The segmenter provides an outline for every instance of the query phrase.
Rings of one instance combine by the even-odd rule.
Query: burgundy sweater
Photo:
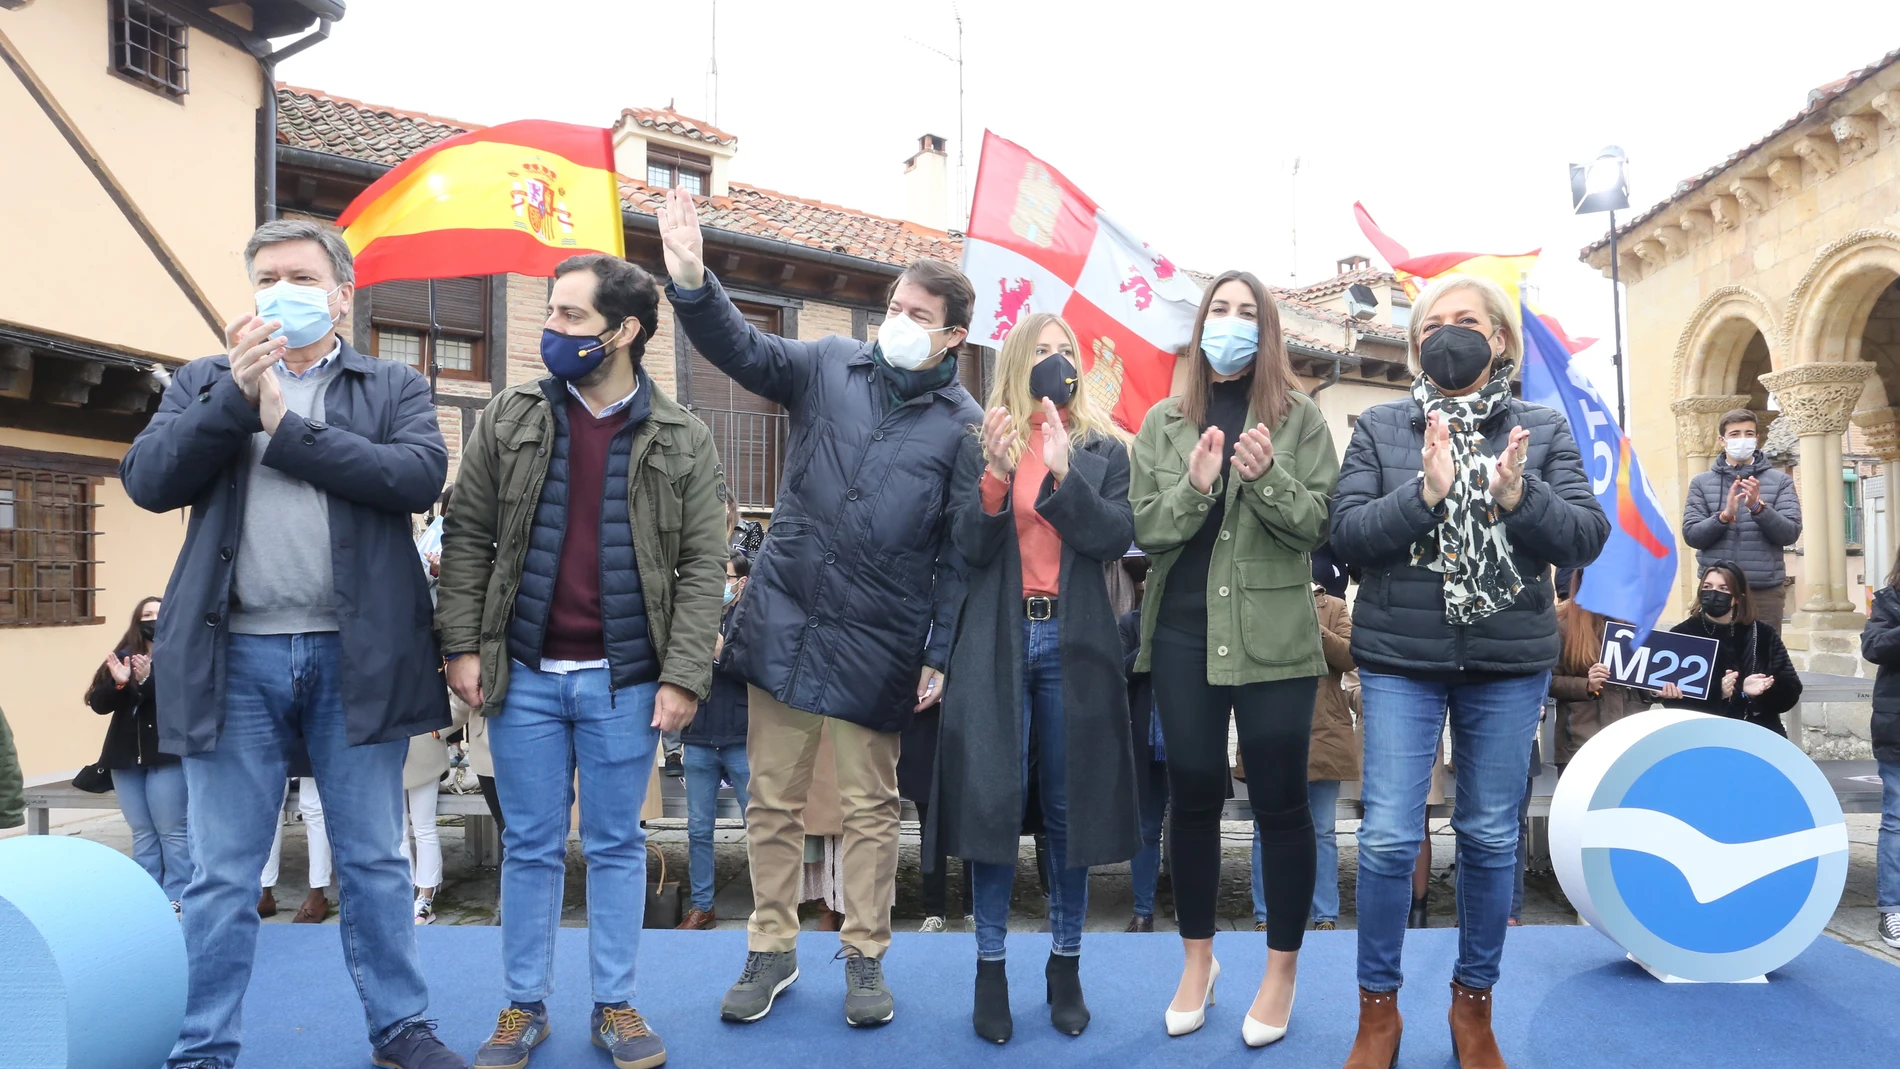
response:
[[[580,400],[569,396],[567,410],[569,432],[566,524],[541,656],[550,660],[595,661],[606,658],[602,631],[600,529],[607,461],[611,439],[627,423],[628,409],[597,420]]]

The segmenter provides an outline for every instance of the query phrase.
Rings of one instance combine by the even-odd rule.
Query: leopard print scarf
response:
[[[1412,547],[1410,562],[1444,575],[1445,617],[1450,624],[1468,624],[1502,611],[1516,600],[1524,585],[1513,560],[1499,505],[1489,491],[1497,460],[1485,454],[1481,425],[1510,400],[1511,364],[1498,364],[1488,384],[1475,394],[1447,398],[1421,374],[1413,381],[1412,396],[1427,416],[1440,411],[1448,422],[1454,478],[1445,502],[1447,517]]]

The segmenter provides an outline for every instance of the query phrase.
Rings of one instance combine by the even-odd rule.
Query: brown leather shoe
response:
[[[1152,914],[1146,915],[1134,914],[1131,919],[1125,931],[1129,933],[1154,933],[1154,918]]]
[[[278,906],[271,888],[263,888],[257,907],[257,911],[260,918],[268,918],[274,916],[278,911]]]
[[[1492,1029],[1492,991],[1469,988],[1453,980],[1451,984],[1452,998],[1449,1020],[1454,1055],[1462,1069],[1507,1069]]]
[[[321,888],[312,888],[293,918],[293,923],[307,923],[312,924],[321,923],[329,917],[331,905]]]
[[[1343,1069],[1392,1069],[1397,1063],[1402,1030],[1402,1020],[1396,1004],[1397,992],[1373,992],[1361,988],[1359,1025],[1354,1044]]]
[[[715,912],[711,909],[703,910],[695,908],[690,910],[681,923],[677,926],[675,930],[711,930],[717,928]]]

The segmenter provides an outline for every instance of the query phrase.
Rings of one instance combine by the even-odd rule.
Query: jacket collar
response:
[[[654,422],[672,425],[686,425],[691,418],[689,411],[668,394],[657,389],[645,368],[641,367],[637,372],[639,387],[635,394],[635,401],[629,408],[630,418],[638,423],[643,417]],[[548,375],[531,383],[510,387],[528,396],[535,405],[545,405],[551,413],[555,400],[564,404],[570,396],[563,381]]]
[[[1773,466],[1758,448],[1749,461],[1741,466],[1731,466],[1725,453],[1719,454],[1713,459],[1711,470],[1725,476],[1738,478],[1758,476]]]
[[[872,354],[876,343],[867,341],[860,344],[860,349],[846,360],[846,366],[852,368],[863,367],[869,369],[868,373],[875,379],[877,373],[876,362]],[[934,397],[954,404],[953,391],[962,387],[960,372],[947,383],[918,395],[918,398]]]

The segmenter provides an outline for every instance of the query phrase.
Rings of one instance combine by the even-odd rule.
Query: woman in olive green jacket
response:
[[[1186,963],[1165,1023],[1175,1036],[1198,1029],[1220,968],[1211,955],[1221,850],[1219,824],[1226,784],[1228,714],[1233,711],[1267,873],[1269,967],[1241,1031],[1249,1045],[1260,1046],[1283,1036],[1291,1010],[1297,963],[1315,880],[1314,829],[1307,801],[1308,744],[1318,678],[1328,673],[1310,582],[1309,552],[1325,541],[1338,461],[1329,429],[1317,406],[1300,391],[1287,360],[1276,306],[1257,277],[1227,271],[1208,289],[1197,318],[1183,393],[1151,409],[1135,444],[1130,486],[1138,544],[1153,560],[1143,610],[1143,647],[1136,671],[1150,671],[1168,755],[1174,887]]]

